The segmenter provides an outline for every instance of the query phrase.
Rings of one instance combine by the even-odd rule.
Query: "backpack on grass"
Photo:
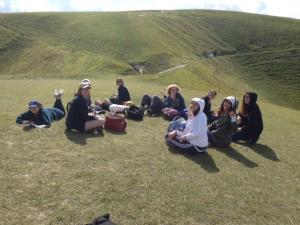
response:
[[[105,118],[105,126],[104,124],[105,129],[114,131],[119,132],[124,132],[127,126],[127,122],[124,115],[116,115],[108,114]]]
[[[125,114],[128,119],[137,120],[143,120],[144,114],[144,109],[141,107],[139,107],[134,105],[125,110]]]
[[[94,219],[92,223],[85,224],[88,225],[116,225],[116,224],[110,221],[110,214],[106,214],[104,215],[103,215]]]

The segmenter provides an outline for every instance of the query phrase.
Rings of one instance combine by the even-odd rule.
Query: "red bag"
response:
[[[114,115],[110,114],[106,116],[105,121],[105,129],[111,130],[114,131],[121,132],[125,131],[127,124],[125,117],[122,115]]]
[[[181,115],[180,114],[176,109],[170,108],[164,108],[163,110],[162,108],[161,114],[162,112],[162,117],[167,120],[171,121],[177,117]]]

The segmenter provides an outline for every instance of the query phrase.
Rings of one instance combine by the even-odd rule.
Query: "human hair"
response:
[[[249,95],[250,100],[251,102],[251,97],[249,93],[250,92],[246,92],[243,97],[243,99],[240,110],[241,115],[245,117],[246,116],[248,115],[249,107],[250,106],[246,104],[245,101],[245,96],[248,95]]]
[[[233,107],[231,101],[227,99],[224,99],[221,104],[219,108],[218,108],[216,113],[218,114],[216,115],[222,115],[220,114],[224,113],[224,102],[227,101],[230,105],[230,107],[229,112],[233,111]]]
[[[81,92],[82,88],[78,88],[78,90],[76,96],[82,96]]]
[[[124,86],[124,82],[122,78],[120,78],[120,77],[116,79],[116,84],[119,84],[120,82],[121,86]]]
[[[170,96],[170,93],[172,88],[176,88],[178,93],[182,90],[181,89],[177,84],[172,84],[166,87],[166,95],[169,96]]]

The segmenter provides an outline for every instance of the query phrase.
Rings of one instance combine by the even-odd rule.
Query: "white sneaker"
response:
[[[62,89],[61,88],[58,92],[58,96],[60,97],[64,94],[64,90]]]
[[[59,97],[59,93],[58,90],[55,89],[54,91],[54,95],[53,96],[57,99]]]

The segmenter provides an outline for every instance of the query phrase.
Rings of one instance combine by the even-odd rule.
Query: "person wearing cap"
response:
[[[259,107],[257,103],[257,94],[253,92],[247,92],[243,97],[243,103],[242,103],[240,111],[238,115],[238,131],[234,134],[233,139],[234,143],[241,140],[246,141],[250,144],[254,144],[258,141],[263,130],[263,123],[262,114]]]
[[[126,102],[131,101],[130,93],[129,92],[127,88],[125,87],[123,79],[119,78],[117,80],[116,78],[116,83],[118,90],[118,94],[112,97],[111,96],[110,102],[114,104],[117,104],[122,105]]]
[[[166,142],[170,147],[174,147],[189,153],[197,153],[206,152],[208,144],[207,129],[207,118],[203,110],[205,106],[205,100],[198,98],[193,98],[190,105],[188,115],[188,119],[185,128],[182,132],[176,130],[171,132],[166,135]]]
[[[89,112],[93,111],[92,100],[91,101],[91,97],[90,94],[88,98],[86,98],[88,104],[89,110]],[[82,84],[88,84],[91,90],[92,84],[91,86],[91,81],[88,79],[83,79],[79,85]]]
[[[30,109],[26,112],[17,117],[16,122],[16,123],[21,124],[25,126],[30,126],[34,127],[43,125],[48,126],[50,126],[53,121],[57,121],[61,119],[65,116],[66,112],[61,100],[61,96],[62,96],[64,92],[61,88],[59,91],[55,90],[54,96],[56,99],[53,108],[43,108],[42,104],[39,101],[35,100],[31,100],[28,104],[28,108]]]
[[[208,120],[208,124],[209,124],[215,120],[216,119],[214,115],[214,113],[211,109],[211,103],[213,99],[217,96],[217,92],[214,90],[210,90],[206,96],[202,97],[202,98],[205,102],[205,107],[203,111],[206,115]]]
[[[89,114],[88,101],[90,97],[90,91],[91,87],[89,83],[87,82],[81,82],[78,88],[77,94],[71,103],[69,109],[67,116],[66,122],[66,126],[68,130],[70,130],[74,129],[80,132],[85,132],[98,128],[102,128],[104,124],[104,118]]]
[[[232,141],[233,134],[236,132],[237,128],[237,122],[236,109],[238,105],[238,100],[233,96],[228,96],[222,101],[221,105],[216,113],[218,119],[217,119],[212,123],[208,126],[208,138],[210,145],[216,146],[219,147],[226,147],[230,145]]]

